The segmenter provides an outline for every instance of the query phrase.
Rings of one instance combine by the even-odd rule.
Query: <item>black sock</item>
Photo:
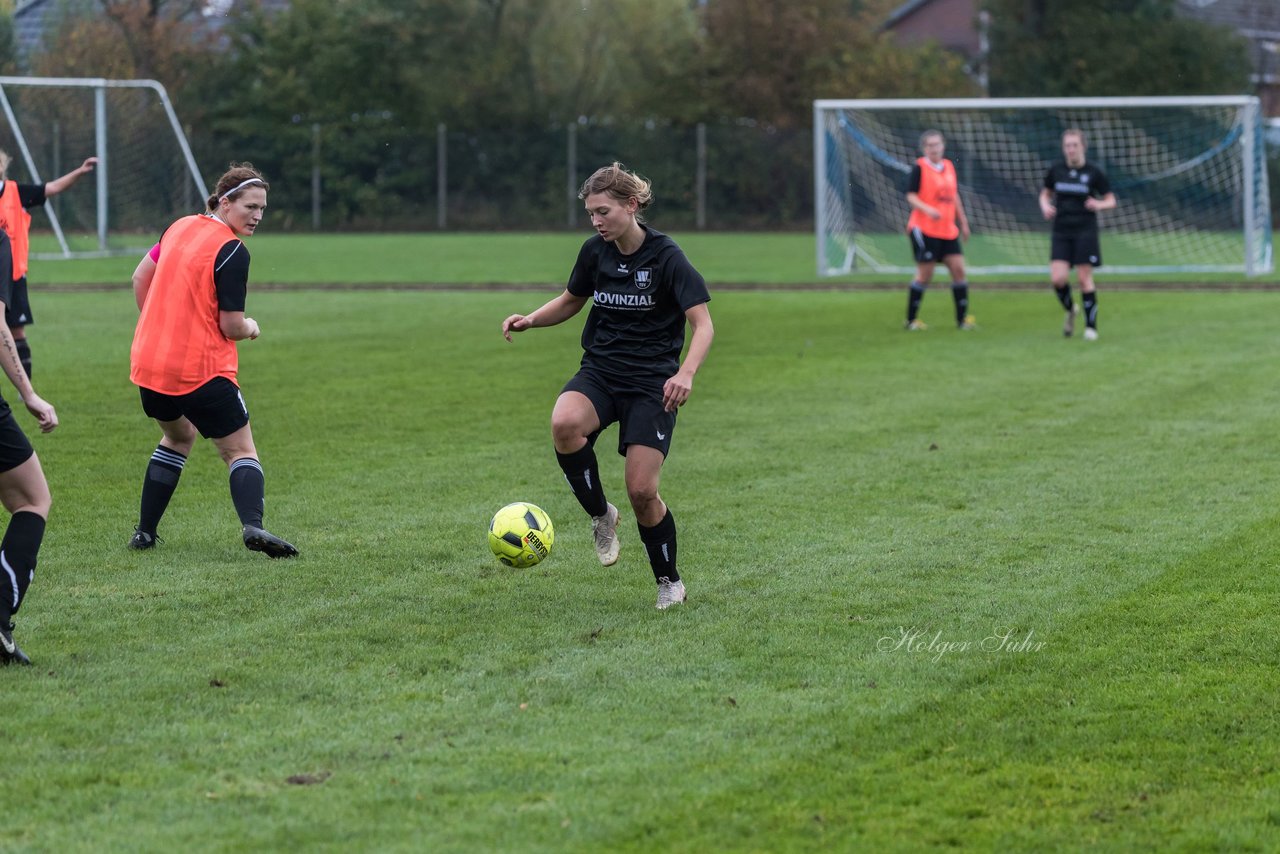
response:
[[[1082,294],[1082,300],[1086,323],[1087,327],[1096,329],[1097,325],[1097,296],[1096,291],[1091,291]]]
[[[916,319],[918,314],[919,308],[925,292],[925,286],[917,281],[912,281],[909,291],[909,298],[907,314],[907,322],[910,323]]]
[[[588,443],[579,451],[569,454],[556,453],[557,460],[575,496],[585,511],[593,517],[603,516],[607,511],[607,502],[600,480],[597,460],[592,444]]]
[[[33,578],[47,520],[31,511],[19,511],[12,516],[0,546],[0,595],[5,599],[0,605],[0,619],[7,628],[9,618],[17,612]]]
[[[230,490],[233,503],[242,525],[262,528],[265,494],[265,479],[263,470],[258,460],[251,457],[242,457],[232,462],[229,468]]]
[[[142,491],[138,530],[154,536],[160,521],[177,486],[186,461],[186,456],[160,444],[152,455],[147,468]]]
[[[961,325],[964,323],[968,313],[968,287],[967,282],[958,282],[952,284],[952,290],[955,307],[957,324]]]
[[[639,534],[648,554],[655,580],[665,578],[672,582],[681,580],[676,567],[677,549],[677,533],[673,517],[668,507],[667,513],[659,523],[652,527],[646,527],[637,523]]]
[[[32,371],[32,363],[30,346],[26,338],[15,339],[15,346],[22,365],[29,379],[33,376]]]
[[[1054,285],[1055,294],[1065,311],[1069,312],[1073,310],[1074,304],[1072,298],[1069,284],[1065,284],[1061,286]]]

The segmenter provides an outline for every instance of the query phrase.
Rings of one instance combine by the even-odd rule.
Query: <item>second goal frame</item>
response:
[[[814,101],[815,240],[819,276],[840,275],[857,269],[905,274],[913,270],[906,238],[906,178],[918,155],[918,137],[925,129],[939,129],[947,139],[947,157],[956,162],[961,194],[975,235],[965,250],[973,273],[1043,273],[1048,267],[1048,232],[1036,202],[1046,170],[1060,155],[1060,133],[1069,126],[1083,129],[1089,142],[1088,158],[1108,173],[1120,204],[1102,216],[1105,271],[1127,273],[1229,272],[1261,275],[1273,270],[1270,204],[1260,103],[1252,96],[944,99],[827,99]]]

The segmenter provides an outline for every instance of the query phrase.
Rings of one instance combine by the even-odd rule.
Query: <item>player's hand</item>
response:
[[[959,227],[962,239],[967,242],[970,238],[971,234],[970,228],[966,220],[961,222]]]
[[[1087,197],[1084,203],[1084,207],[1089,211],[1097,211],[1099,208],[1099,200],[1092,197]]]
[[[941,213],[936,208],[930,207],[925,211],[928,217],[933,220],[939,220],[941,217]]]
[[[252,318],[246,317],[244,322],[251,328],[247,337],[251,340],[260,336],[260,327],[256,320]]]
[[[693,383],[692,377],[681,372],[668,379],[664,384],[663,391],[663,403],[665,411],[671,412],[675,410],[686,402],[691,392]]]
[[[88,173],[93,171],[100,160],[96,157],[90,157],[85,159],[78,171],[84,173]]]
[[[514,314],[503,321],[502,328],[502,333],[504,337],[508,342],[512,341],[511,332],[517,332],[524,331],[534,326],[528,316]]]
[[[1047,220],[1052,220],[1056,215],[1056,207],[1052,205],[1047,204],[1041,206],[1043,217]]]
[[[58,426],[58,419],[54,407],[33,392],[29,397],[25,398],[23,402],[30,413],[36,418],[42,433],[49,433]]]

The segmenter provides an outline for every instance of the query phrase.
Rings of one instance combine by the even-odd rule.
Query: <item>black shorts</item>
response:
[[[142,406],[146,415],[160,421],[175,421],[185,416],[199,431],[203,437],[213,439],[222,438],[235,432],[249,423],[249,414],[239,388],[226,377],[216,377],[190,393],[175,396],[163,394],[140,386]]]
[[[34,450],[6,401],[0,400],[0,472],[12,470],[33,456]]]
[[[561,392],[574,391],[585,395],[593,405],[600,422],[600,428],[588,438],[593,445],[600,432],[614,422],[619,424],[618,454],[625,456],[628,445],[634,444],[659,449],[664,456],[668,455],[677,413],[664,410],[662,384],[653,387],[618,384],[603,373],[583,367],[563,388]]]
[[[938,262],[951,255],[963,255],[959,239],[945,239],[927,236],[918,228],[912,228],[908,234],[916,262],[921,263]]]
[[[1065,261],[1073,266],[1086,264],[1096,267],[1102,266],[1099,236],[1097,231],[1073,235],[1065,235],[1056,233],[1052,234],[1051,261]]]
[[[25,276],[11,283],[11,299],[5,307],[6,325],[11,328],[20,327],[33,324],[34,319],[30,308],[27,279]]]

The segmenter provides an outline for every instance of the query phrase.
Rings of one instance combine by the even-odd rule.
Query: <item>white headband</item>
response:
[[[223,194],[219,197],[219,201],[227,199],[232,195],[248,185],[256,183],[261,184],[265,182],[260,178],[254,177],[244,181],[232,189]]]

